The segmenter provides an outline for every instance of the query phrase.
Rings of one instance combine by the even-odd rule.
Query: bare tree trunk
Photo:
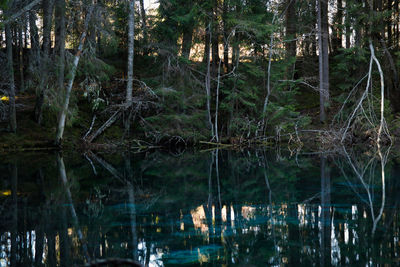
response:
[[[218,63],[220,61],[219,52],[219,39],[218,10],[218,1],[214,0],[214,7],[212,15],[212,34],[211,38],[212,46],[212,74],[215,78]]]
[[[69,80],[67,85],[65,94],[64,103],[58,119],[58,123],[55,144],[60,145],[62,141],[65,124],[69,103],[70,98],[73,84],[81,54],[82,54],[87,34],[88,24],[91,18],[94,9],[94,5],[90,6],[85,20],[84,27],[83,31],[81,35],[77,53],[74,58]]]
[[[296,0],[286,0],[286,16],[285,20],[286,24],[286,39],[285,46],[286,52],[289,57],[293,57],[296,56],[296,12],[295,8]]]
[[[212,136],[213,138],[214,136],[214,129],[211,117],[211,103],[210,105],[211,97],[211,70],[210,72],[211,64],[210,55],[211,39],[212,39],[210,26],[211,28],[211,22],[208,26],[208,29],[207,33],[209,33],[209,37],[205,39],[209,41],[208,45],[206,45],[206,49],[204,57],[206,58],[207,66],[207,71],[205,81],[206,94],[207,100],[206,98],[207,104],[207,109],[208,121],[210,125]]]
[[[134,54],[134,22],[135,4],[135,0],[129,0],[129,7],[128,30],[128,54],[127,73],[127,77],[126,100],[126,105],[125,109],[129,109],[131,113],[133,111],[129,108],[132,107],[133,82],[133,76]],[[131,118],[131,114],[129,114],[124,122],[125,126],[125,133],[129,135],[130,130]]]
[[[208,25],[207,27],[206,25],[204,40],[205,41],[204,46],[204,50],[202,62],[207,64],[210,59],[209,60],[210,54],[210,40],[211,32],[210,25]]]
[[[127,107],[132,105],[133,78],[133,72],[134,50],[134,20],[135,4],[135,0],[129,0],[129,9],[128,30],[128,63],[127,70],[128,68],[127,79],[126,100]]]
[[[33,72],[33,69],[37,68],[38,66],[40,54],[39,39],[38,30],[36,24],[36,19],[37,21],[36,15],[34,12],[30,12],[29,17],[30,40],[31,44],[30,55],[30,60],[29,65],[30,72]]]
[[[345,26],[345,33],[346,31],[345,40],[345,45],[346,49],[348,49],[350,48],[351,28],[351,24],[350,26],[351,21],[350,6],[350,4],[348,0],[346,0],[346,9]]]
[[[58,86],[60,90],[64,90],[64,82],[65,60],[65,37],[66,33],[65,16],[65,0],[55,0],[55,54],[57,58],[58,79],[57,80]]]
[[[315,25],[313,22],[312,29],[315,30],[315,34],[312,35],[311,46],[311,52],[313,56],[316,56],[317,54],[317,40],[318,30]],[[316,11],[316,1],[311,1],[312,17],[317,19],[318,20],[317,16],[318,14]]]
[[[12,33],[9,24],[6,24],[5,27],[6,38],[7,68],[9,84],[9,98],[10,112],[9,110],[10,118],[10,127],[11,131],[15,133],[17,128],[16,116],[15,97],[15,86],[14,77],[13,62],[12,41]]]
[[[343,10],[343,5],[342,0],[337,0],[337,9],[334,20],[334,25],[332,25],[332,50],[335,55],[342,46],[342,30]]]
[[[387,19],[387,41],[389,47],[392,46],[393,42],[392,35],[392,2],[393,1],[389,0],[387,2],[387,10],[390,15]]]
[[[192,23],[187,23],[190,25],[185,25],[183,32],[182,43],[182,56],[186,59],[188,60],[190,56],[190,52],[192,45],[193,32],[193,28]]]
[[[144,1],[142,0],[139,1],[140,5],[142,25],[143,39],[143,48],[144,46],[143,53],[144,55],[148,55],[148,47],[147,49],[148,41],[148,36],[147,21],[146,14],[144,6]]]
[[[20,92],[22,92],[25,90],[24,73],[23,51],[24,47],[22,34],[23,32],[23,26],[19,25],[21,26],[18,26],[18,44],[19,52],[18,50],[19,58],[18,56],[19,62],[19,69],[20,87]]]
[[[320,93],[320,121],[324,123],[326,120],[326,107],[329,103],[329,57],[328,53],[329,47],[329,35],[328,12],[328,3],[324,0],[317,0],[318,8],[317,24],[318,24],[319,59],[319,63]]]
[[[224,43],[224,60],[223,60],[226,72],[229,72],[230,68],[229,67],[229,44],[228,40],[229,32],[229,28],[227,20],[228,10],[228,1],[226,0],[223,1],[222,21],[223,25]]]
[[[45,56],[46,56],[50,55],[51,43],[51,35],[53,6],[54,0],[43,0],[43,44],[42,48]]]
[[[39,91],[36,99],[35,112],[35,119],[39,126],[42,122],[43,106],[44,105],[47,88],[49,67],[50,67],[49,59],[51,47],[51,36],[52,20],[53,6],[54,0],[43,0],[42,4],[43,12],[43,43],[42,47],[43,55],[41,59],[40,66],[40,78]]]
[[[288,62],[291,62],[292,58],[296,57],[296,48],[297,50],[296,41],[296,12],[295,8],[296,0],[286,0],[287,3],[286,8],[285,20],[286,24],[286,37],[285,35],[286,40],[285,45],[286,55]],[[292,79],[293,73],[294,75],[294,70],[295,64],[294,63],[288,65],[286,71],[286,79]]]

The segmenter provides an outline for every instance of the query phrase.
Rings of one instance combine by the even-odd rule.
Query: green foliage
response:
[[[111,77],[115,74],[116,69],[112,66],[105,63],[105,62],[94,56],[89,54],[89,55],[82,57],[77,71],[77,79],[81,81],[80,86],[83,91],[83,96],[88,100],[92,107],[92,111],[105,107],[106,103],[106,99],[103,95],[102,89],[103,85],[110,81]]]
[[[349,92],[358,81],[365,75],[368,70],[368,64],[370,55],[368,50],[364,48],[356,47],[348,49],[341,49],[339,54],[335,56],[331,65],[332,65],[331,79],[335,85],[334,90],[339,90],[342,92]]]

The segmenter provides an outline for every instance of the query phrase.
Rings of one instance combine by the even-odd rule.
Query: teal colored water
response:
[[[348,151],[332,154],[253,150],[235,151],[216,151],[175,153],[166,151],[156,151],[137,154],[67,153],[63,155],[43,154],[3,155],[0,164],[0,266],[83,266],[90,261],[113,258],[132,259],[146,266],[382,266],[396,266],[400,264],[399,216],[400,204],[400,166],[393,151],[372,152]]]

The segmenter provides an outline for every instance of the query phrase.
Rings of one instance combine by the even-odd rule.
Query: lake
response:
[[[62,154],[2,154],[0,165],[0,266],[83,266],[91,261],[113,258],[132,259],[146,266],[378,266],[397,266],[400,262],[399,218],[400,182],[400,159],[393,149],[386,148],[381,151],[340,150],[336,153],[311,153],[269,147],[267,150],[240,150],[178,151],[154,151],[118,154],[66,152]]]

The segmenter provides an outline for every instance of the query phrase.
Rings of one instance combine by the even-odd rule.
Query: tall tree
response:
[[[326,108],[329,104],[329,33],[328,10],[328,1],[324,0],[317,0],[317,7],[318,13],[317,17],[318,33],[319,57],[319,79],[320,84],[319,88],[320,98],[320,121],[324,123],[326,120]]]
[[[78,49],[74,57],[73,64],[71,68],[70,74],[68,82],[65,93],[64,102],[58,118],[58,122],[56,136],[55,144],[60,146],[62,141],[65,125],[66,117],[67,115],[72,88],[76,73],[80,58],[83,51],[85,42],[87,35],[88,25],[92,15],[94,9],[94,5],[91,5],[86,15],[83,31],[81,35],[79,44]]]
[[[143,38],[143,43],[142,45],[144,46],[143,53],[144,55],[148,55],[148,47],[147,49],[148,43],[148,35],[147,20],[146,13],[143,0],[139,0],[140,8],[141,22]]]
[[[296,23],[297,23],[295,6],[296,4],[296,0],[286,0],[286,12],[285,16],[286,28],[286,39],[285,43],[286,55],[288,59],[288,60],[292,60],[292,58],[296,56],[296,48],[297,50],[296,41]],[[287,74],[291,76],[292,72],[293,65],[291,63],[288,67],[288,69]]]
[[[50,66],[51,36],[52,22],[53,14],[54,0],[43,0],[42,4],[43,14],[43,34],[42,55],[40,63],[40,81],[38,91],[36,98],[35,110],[34,110],[36,122],[40,125],[42,122],[43,112],[43,108],[47,92],[48,84],[48,74]]]
[[[126,102],[127,106],[131,107],[132,103],[133,79],[133,72],[134,50],[134,20],[135,4],[135,0],[129,0],[129,8],[128,29],[128,60],[127,67],[128,71],[127,76]]]
[[[59,89],[63,89],[64,85],[65,58],[65,36],[66,38],[65,11],[66,5],[65,0],[55,0],[55,53],[57,60],[57,70],[58,77],[57,81]]]
[[[343,5],[342,0],[337,0],[336,3],[336,14],[335,14],[333,23],[332,28],[332,51],[335,55],[338,51],[338,49],[342,47],[342,28],[343,22],[342,24],[343,18]]]
[[[212,72],[215,77],[216,74],[218,65],[220,60],[219,53],[219,7],[218,0],[213,0],[212,17],[212,24],[211,22],[212,30],[212,34],[211,38],[212,46]]]
[[[50,55],[51,43],[51,35],[53,8],[54,0],[43,0],[42,4],[43,12],[43,47],[42,45],[43,52],[45,56],[49,56]]]
[[[10,24],[6,24],[5,27],[6,43],[7,65],[7,69],[9,85],[9,94],[10,112],[9,110],[10,118],[10,127],[11,131],[15,133],[17,129],[16,113],[15,98],[15,84],[14,79],[13,60],[12,33],[11,29]]]
[[[182,55],[185,59],[189,59],[191,47],[192,47],[192,43],[194,27],[195,24],[194,15],[192,11],[193,5],[193,1],[183,1],[182,5],[182,9],[183,15],[182,13],[183,17],[181,20],[181,25],[183,33],[182,38]]]

